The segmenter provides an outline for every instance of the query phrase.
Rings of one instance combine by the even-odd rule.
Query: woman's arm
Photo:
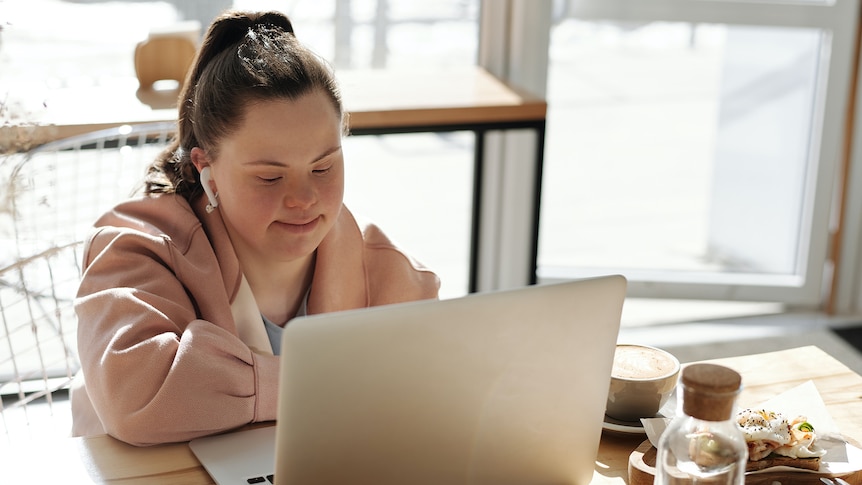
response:
[[[78,346],[88,394],[107,432],[121,440],[138,445],[181,441],[237,427],[250,422],[276,419],[278,357],[254,354],[235,334],[227,293],[214,257],[210,261],[215,268],[197,268],[187,253],[195,249],[195,243],[183,253],[166,238],[131,231],[105,228],[91,241],[85,258],[86,266],[76,305],[79,321]]]

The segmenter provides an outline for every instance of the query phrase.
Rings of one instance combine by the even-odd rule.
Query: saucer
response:
[[[602,426],[603,430],[626,434],[637,435],[642,435],[646,433],[640,420],[636,421],[623,421],[604,415]]]

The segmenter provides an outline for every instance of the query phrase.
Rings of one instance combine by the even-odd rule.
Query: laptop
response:
[[[570,282],[467,295],[456,299],[412,302],[296,318],[287,325],[283,334],[277,424],[193,440],[190,448],[218,485],[269,483],[288,484],[364,483],[385,484],[478,484],[589,483],[593,475],[626,285],[624,277],[613,275]]]

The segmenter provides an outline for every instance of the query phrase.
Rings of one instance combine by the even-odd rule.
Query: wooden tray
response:
[[[862,470],[850,474],[838,475],[823,473],[798,472],[782,471],[747,474],[745,483],[749,485],[796,484],[809,484],[824,485],[820,480],[820,477],[841,478],[853,485],[862,485]],[[652,485],[655,477],[656,450],[649,441],[645,440],[630,455],[628,465],[628,485]]]

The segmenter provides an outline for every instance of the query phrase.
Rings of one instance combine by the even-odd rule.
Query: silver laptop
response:
[[[278,425],[193,440],[190,447],[218,485],[270,483],[274,474],[279,484],[372,483],[378,484],[505,483],[587,483],[592,480],[626,284],[622,276],[609,276],[579,281],[476,294],[449,300],[416,302],[304,317],[290,321],[283,334]]]

